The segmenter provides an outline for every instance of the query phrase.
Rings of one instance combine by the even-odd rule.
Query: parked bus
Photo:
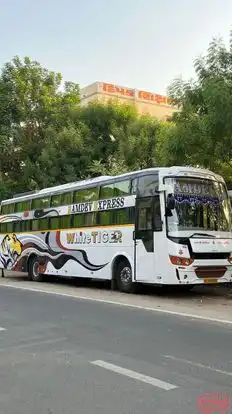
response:
[[[45,275],[57,275],[65,277],[80,277],[103,280],[111,280],[112,287],[116,287],[125,292],[133,292],[138,284],[179,285],[189,287],[201,284],[232,282],[232,252],[231,209],[227,190],[223,178],[207,170],[176,166],[178,167],[146,169],[117,176],[104,176],[44,189],[2,201],[0,213],[0,268],[26,272],[30,280],[41,281]]]
[[[229,190],[228,193],[230,201],[231,207],[232,205],[232,190]]]

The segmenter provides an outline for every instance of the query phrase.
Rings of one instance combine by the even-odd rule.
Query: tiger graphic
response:
[[[0,245],[0,268],[11,269],[16,263],[22,252],[22,245],[20,241],[17,238],[15,234],[7,234],[3,239]]]

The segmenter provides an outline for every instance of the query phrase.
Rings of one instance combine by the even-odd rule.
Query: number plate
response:
[[[204,283],[207,284],[214,284],[218,283],[218,280],[215,278],[204,278]]]

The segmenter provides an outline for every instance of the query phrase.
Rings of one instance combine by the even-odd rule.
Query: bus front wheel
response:
[[[134,293],[135,291],[135,283],[133,283],[132,278],[132,270],[130,265],[128,261],[126,259],[124,260],[119,260],[121,261],[117,264],[116,273],[116,279],[118,287],[118,288],[121,292],[130,293]]]
[[[39,260],[37,256],[35,256],[30,259],[29,258],[28,271],[28,276],[29,280],[35,281],[38,282],[42,282],[43,280],[43,276],[40,272],[39,274]]]

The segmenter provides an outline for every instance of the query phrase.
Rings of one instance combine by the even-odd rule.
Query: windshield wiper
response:
[[[193,233],[190,237],[192,238],[201,236],[203,237],[212,238],[216,238],[216,236],[211,234],[203,233]]]

